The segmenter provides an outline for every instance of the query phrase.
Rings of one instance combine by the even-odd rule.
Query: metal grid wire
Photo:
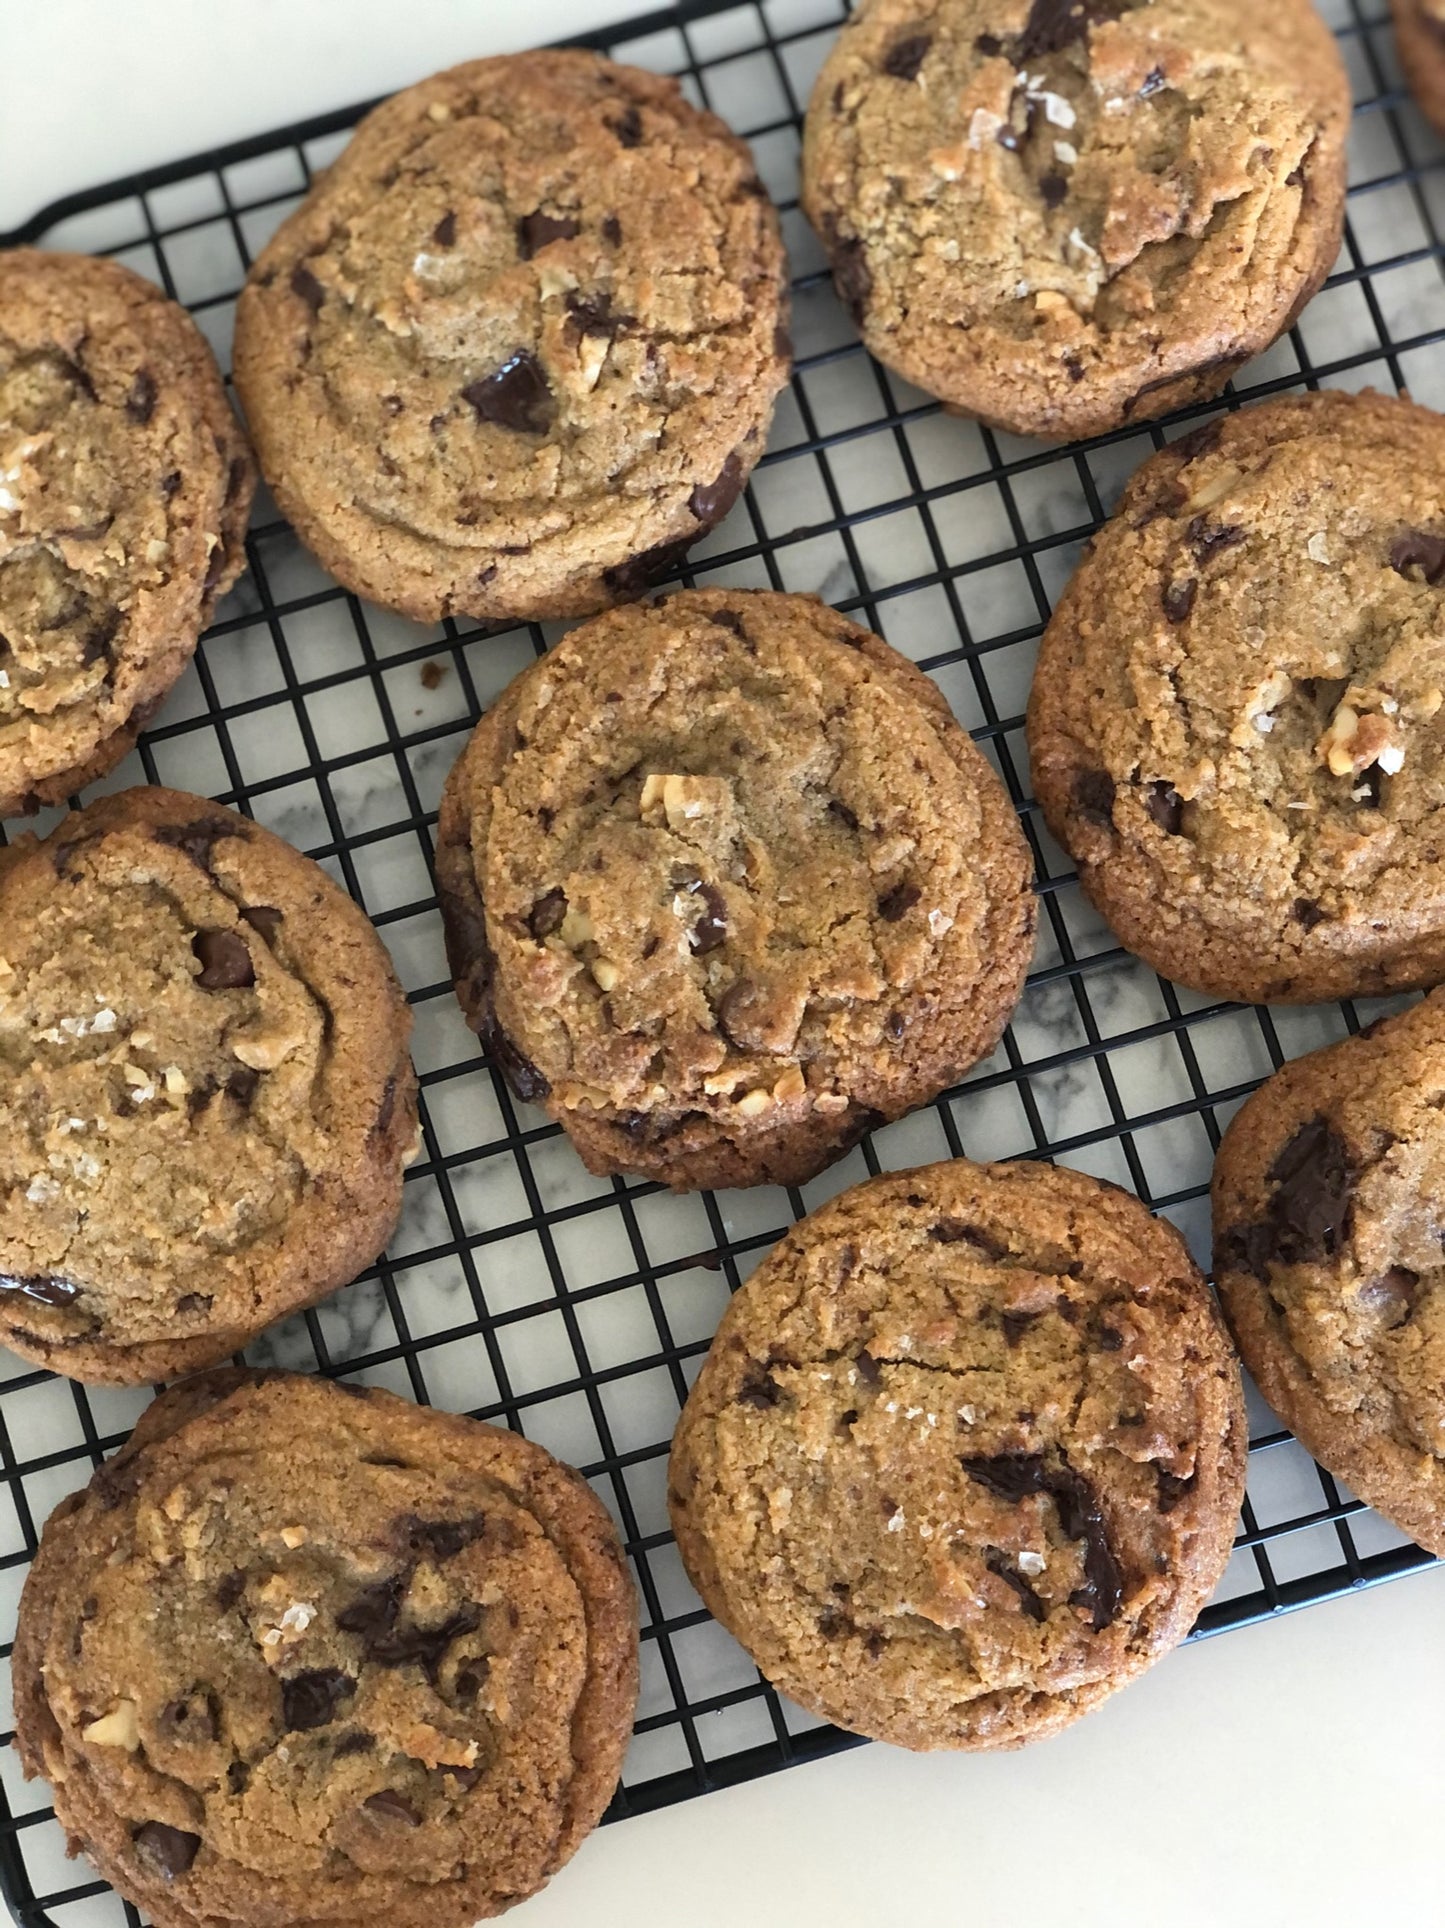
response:
[[[248,1358],[354,1378],[515,1427],[586,1470],[623,1531],[642,1597],[643,1698],[614,1819],[850,1744],[774,1694],[696,1601],[666,1529],[665,1460],[673,1424],[727,1297],[792,1220],[865,1174],[953,1155],[1052,1157],[1127,1186],[1179,1226],[1207,1266],[1209,1169],[1224,1126],[1245,1095],[1287,1058],[1356,1029],[1382,1006],[1245,1010],[1174,988],[1121,951],[1086,903],[1030,799],[1021,722],[1038,635],[1084,541],[1149,450],[1209,410],[1058,451],[960,423],[869,360],[837,302],[797,202],[800,111],[844,10],[839,0],[700,0],[586,39],[622,59],[671,72],[747,136],[782,214],[795,272],[797,375],[744,501],[693,554],[683,580],[817,591],[879,631],[933,675],[1001,771],[1034,846],[1042,900],[1041,941],[1026,993],[1000,1051],[932,1107],[883,1131],[806,1189],[675,1197],[650,1184],[590,1178],[556,1127],[513,1099],[464,1028],[447,978],[429,863],[442,779],[481,711],[556,632],[407,623],[336,588],[263,498],[249,534],[250,565],[141,748],[105,787],[153,780],[230,802],[317,857],[369,911],[393,954],[414,1006],[425,1150],[407,1178],[402,1226],[385,1260],[328,1304],[264,1336]],[[1356,92],[1349,227],[1337,272],[1289,337],[1235,380],[1242,400],[1309,386],[1402,388],[1445,406],[1445,171],[1438,146],[1400,94],[1388,28],[1354,0],[1327,0]],[[5,238],[114,254],[185,302],[228,365],[233,302],[250,260],[347,136],[356,108],[68,199]],[[1249,1494],[1231,1567],[1194,1633],[1205,1636],[1431,1563],[1312,1462],[1253,1394]],[[148,1396],[75,1385],[0,1359],[0,1627],[9,1629],[38,1525],[126,1434]],[[141,1919],[65,1856],[43,1786],[23,1787],[10,1748],[0,1753],[0,1887],[21,1922],[95,1928]]]

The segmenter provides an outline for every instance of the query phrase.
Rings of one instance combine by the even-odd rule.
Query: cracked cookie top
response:
[[[674,1528],[687,1569],[707,1604],[784,1693],[847,1728],[915,1748],[1006,1746],[1035,1738],[1084,1713],[1182,1638],[1225,1567],[1243,1489],[1246,1432],[1239,1372],[1206,1288],[1176,1232],[1122,1191],[1071,1171],[1027,1163],[981,1167],[961,1161],[875,1179],[844,1194],[796,1226],[733,1297],[676,1432],[668,1481]]]
[[[1030,855],[1002,785],[928,678],[879,639],[812,598],[745,591],[689,592],[602,617],[575,632],[510,687],[479,727],[448,782],[439,826],[438,873],[454,974],[467,1013],[521,1097],[546,1100],[596,1169],[645,1169],[682,1186],[802,1180],[874,1123],[935,1096],[996,1044],[1032,953]]]
[[[83,1380],[143,1383],[225,1357],[270,1324],[351,1280],[386,1243],[399,1213],[403,1161],[413,1152],[415,1104],[407,1008],[385,952],[365,916],[312,862],[248,820],[199,798],[150,787],[109,798],[65,819],[43,844],[29,838],[0,853],[0,1339],[23,1355]]]
[[[579,52],[547,51],[469,63],[410,88],[379,107],[257,261],[237,309],[236,374],[263,468],[280,504],[323,563],[351,588],[417,618],[580,616],[637,594],[728,512],[763,447],[775,397],[789,371],[786,288],[778,224],[747,149],[716,117],[692,108],[675,82]]]
[[[1246,1362],[1268,1400],[1314,1455],[1367,1501],[1436,1553],[1445,1551],[1445,1209],[1445,995],[1439,991],[1412,1009],[1352,1038],[1284,1066],[1240,1111],[1221,1146],[1214,1177],[1215,1263],[1222,1301]]]
[[[1430,985],[1445,975],[1445,880],[1436,849],[1445,837],[1445,421],[1396,398],[1328,392],[1248,408],[1169,445],[1137,474],[1059,603],[1041,649],[1027,723],[1035,785],[1052,830],[1077,861],[1084,886],[1127,946],[1172,979],[1215,994],[1256,1001],[1304,1001]]]
[[[806,124],[804,204],[831,257],[838,289],[874,354],[944,401],[1016,433],[1071,437],[1102,432],[1218,393],[1234,369],[1283,333],[1329,272],[1342,236],[1349,87],[1333,38],[1304,0],[872,0],[852,16],[817,81]]]
[[[578,1475],[515,1434],[409,1404],[387,1393],[302,1378],[228,1371],[185,1382],[150,1407],[128,1445],[52,1516],[25,1587],[17,1629],[16,1738],[27,1773],[50,1778],[60,1822],[111,1882],[161,1928],[379,1922],[402,1928],[467,1928],[532,1893],[568,1858],[599,1817],[618,1777],[636,1693],[636,1608],[621,1549],[605,1510]]]
[[[118,763],[184,668],[217,601],[244,568],[243,540],[255,477],[246,443],[228,405],[209,346],[188,315],[150,283],[112,261],[21,249],[0,252],[0,817],[59,802]]]

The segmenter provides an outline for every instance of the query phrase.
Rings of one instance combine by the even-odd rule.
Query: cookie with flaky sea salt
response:
[[[803,202],[829,253],[837,286],[874,355],[953,407],[1016,433],[1065,438],[1100,433],[1217,394],[1237,368],[1284,333],[1323,282],[1341,246],[1350,91],[1337,46],[1308,0],[870,0],[853,14],[819,76],[806,119]]]
[[[796,1226],[733,1297],[674,1434],[668,1493],[680,1554],[705,1603],[783,1693],[848,1729],[916,1749],[1010,1747],[1058,1730],[1147,1668],[1184,1637],[1223,1572],[1236,1530],[1247,1445],[1240,1373],[1208,1291],[1177,1233],[1128,1193],[1072,1171],[1027,1162],[982,1167],[961,1161],[879,1178],[848,1191]]]
[[[387,1243],[400,1211],[403,1166],[415,1150],[416,1096],[408,1049],[411,1016],[385,951],[365,915],[313,862],[249,820],[195,796],[150,787],[117,794],[65,819],[43,843],[29,837],[0,852],[0,1342],[33,1361],[86,1382],[147,1383],[220,1360],[275,1322],[351,1281]]]
[[[243,542],[255,478],[246,442],[227,402],[211,349],[189,316],[152,284],[113,261],[20,249],[0,252],[0,818],[59,802],[121,761],[185,667],[218,599],[245,567]]]
[[[581,52],[552,50],[467,63],[406,90],[378,108],[257,260],[237,310],[236,377],[266,477],[304,542],[347,587],[419,619],[583,616],[640,593],[729,511],[763,449],[775,398],[788,376],[786,281],[778,224],[747,149],[716,117],[691,107],[674,81]]]
[[[390,1923],[396,1928],[467,1928],[533,1893],[568,1859],[599,1818],[617,1780],[636,1695],[637,1609],[613,1523],[579,1475],[518,1435],[371,1391],[285,1375],[224,1371],[181,1383],[147,1410],[128,1444],[50,1518],[23,1593],[15,1649],[16,1740],[27,1774],[47,1776],[68,1841],[160,1928],[263,1928]]]
[[[1034,917],[1029,850],[1002,784],[927,677],[885,643],[811,597],[741,590],[690,592],[605,615],[578,629],[513,683],[478,727],[445,786],[436,866],[453,975],[467,1016],[519,1096],[546,1104],[594,1172],[641,1171],[680,1188],[804,1181],[872,1126],[933,1098],[994,1047],[1018,997],[1031,953]]]
[[[1437,992],[1405,1013],[1284,1066],[1246,1103],[1227,1131],[1216,1162],[1213,1190],[1216,1275],[1224,1308],[1246,1363],[1265,1396],[1318,1461],[1434,1553],[1445,1554],[1445,1120],[1445,994]]]
[[[1445,976],[1445,475],[1445,419],[1404,400],[1327,391],[1244,410],[1168,446],[1140,469],[1059,602],[1040,651],[1027,720],[1035,788],[1052,831],[1077,862],[1083,886],[1126,945],[1166,976],[1210,994],[1254,1001],[1308,1001],[1429,986]]]
[[[1390,0],[1400,62],[1409,86],[1420,108],[1437,129],[1445,130],[1445,0]]]

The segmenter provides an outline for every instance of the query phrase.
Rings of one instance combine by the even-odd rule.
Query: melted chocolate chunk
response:
[[[318,314],[325,300],[325,289],[312,272],[302,263],[298,263],[292,270],[289,283],[292,292],[305,302],[313,315]]]
[[[1154,822],[1170,836],[1182,835],[1183,817],[1183,800],[1173,786],[1163,781],[1155,781],[1146,786],[1145,801],[1147,810]]]
[[[1010,56],[1019,67],[1086,41],[1093,24],[1118,19],[1134,0],[1034,0],[1031,10],[1022,32],[1011,41]]]
[[[986,1457],[965,1457],[960,1460],[967,1474],[999,1497],[1014,1505],[1031,1494],[1045,1493],[1054,1501],[1062,1531],[1068,1539],[1084,1542],[1084,1584],[1070,1595],[1070,1604],[1090,1608],[1094,1631],[1104,1631],[1117,1616],[1122,1602],[1122,1576],[1107,1539],[1103,1518],[1093,1489],[1066,1461],[1056,1467],[1039,1454],[1018,1453]]]
[[[1046,207],[1051,209],[1060,206],[1068,194],[1068,179],[1059,173],[1050,172],[1041,177],[1039,183],[1040,193]]]
[[[929,1238],[943,1244],[969,1243],[995,1260],[1007,1256],[1009,1249],[1007,1242],[998,1238],[981,1226],[955,1218],[946,1218],[938,1221],[930,1230]]]
[[[484,1047],[516,1097],[523,1102],[539,1102],[551,1094],[550,1081],[513,1043],[489,1012],[479,1026],[478,1035]]]
[[[878,900],[878,913],[883,920],[890,923],[900,921],[905,914],[921,900],[922,892],[920,887],[905,880]]]
[[[1400,537],[1392,546],[1389,557],[1390,565],[1400,575],[1408,577],[1415,571],[1431,587],[1445,586],[1445,537],[1417,530]]]
[[[529,350],[517,349],[495,372],[464,387],[460,395],[474,409],[478,422],[491,423],[517,433],[545,436],[556,417],[556,403],[541,363]]]
[[[368,1659],[383,1666],[418,1664],[433,1683],[445,1653],[456,1639],[480,1626],[482,1615],[480,1607],[467,1602],[436,1628],[393,1628],[368,1640],[366,1650]]]
[[[234,932],[212,930],[198,933],[192,944],[194,954],[203,967],[195,981],[200,990],[211,991],[254,987],[255,975],[251,955],[244,941]]]
[[[1194,608],[1199,587],[1197,579],[1190,578],[1182,581],[1169,584],[1162,593],[1162,605],[1166,618],[1171,624],[1178,625],[1187,621]]]
[[[862,326],[873,283],[862,242],[854,236],[835,240],[832,252],[832,271],[838,295],[848,309],[856,325]]]
[[[1006,1555],[1000,1549],[990,1549],[985,1558],[986,1568],[1003,1580],[1019,1596],[1021,1611],[1030,1619],[1042,1623],[1046,1617],[1046,1607],[1027,1577],[1009,1562]]]
[[[568,906],[565,892],[559,888],[554,888],[535,901],[527,917],[528,928],[533,938],[539,942],[559,930],[565,919]]]
[[[1116,786],[1113,778],[1106,770],[1084,771],[1074,781],[1071,794],[1074,809],[1077,814],[1098,825],[1112,829]]]
[[[80,1287],[65,1279],[52,1275],[34,1275],[22,1276],[0,1272],[0,1294],[16,1294],[36,1302],[57,1307],[73,1303],[80,1295]]]
[[[726,942],[729,926],[725,901],[717,887],[711,884],[702,884],[700,893],[705,907],[703,913],[689,935],[690,950],[696,955],[705,955],[719,948]]]
[[[281,1681],[282,1709],[283,1722],[287,1731],[303,1731],[323,1726],[332,1721],[341,1703],[355,1692],[356,1680],[335,1668],[321,1668],[304,1671]]]
[[[245,1590],[246,1580],[245,1572],[234,1570],[217,1584],[214,1597],[218,1608],[224,1612],[234,1607]]]
[[[882,64],[882,71],[889,76],[907,82],[915,80],[932,43],[932,33],[922,32],[908,35],[894,42],[885,55]]]
[[[1359,1175],[1347,1144],[1323,1116],[1317,1116],[1298,1129],[1276,1158],[1267,1176],[1277,1185],[1260,1223],[1230,1229],[1220,1242],[1227,1263],[1236,1264],[1262,1278],[1270,1265],[1310,1262],[1335,1255],[1347,1234],[1353,1198]]]
[[[1328,915],[1318,903],[1310,899],[1302,897],[1295,900],[1292,911],[1293,919],[1307,931],[1315,929],[1318,925],[1327,920]]]
[[[608,124],[621,146],[631,149],[640,145],[643,139],[643,131],[640,113],[636,106],[631,106],[616,120]]]
[[[781,1403],[782,1390],[767,1371],[759,1369],[749,1373],[744,1380],[736,1396],[737,1403],[762,1409],[771,1409]]]
[[[1206,564],[1216,556],[1242,543],[1246,537],[1246,530],[1236,525],[1210,525],[1206,515],[1198,515],[1187,525],[1186,538],[1191,545],[1196,559],[1202,564]]]
[[[524,217],[518,224],[517,234],[519,251],[523,259],[531,259],[553,242],[575,237],[580,231],[580,224],[572,218],[553,216],[540,209]]]
[[[165,825],[156,827],[151,834],[156,842],[179,849],[200,868],[209,872],[214,845],[225,838],[246,836],[240,827],[222,820],[199,819],[191,823],[179,826]]]
[[[411,1515],[401,1522],[406,1545],[414,1553],[427,1556],[439,1564],[451,1560],[466,1547],[484,1537],[486,1530],[485,1515],[476,1515],[457,1521],[427,1521]]]
[[[123,406],[129,419],[139,425],[146,425],[152,418],[157,397],[157,386],[154,376],[148,369],[143,368],[137,372]]]
[[[720,474],[712,484],[695,486],[689,496],[688,506],[692,514],[706,527],[711,528],[723,519],[737,501],[743,486],[742,465],[737,453],[729,454]]]
[[[132,1838],[137,1857],[149,1871],[169,1883],[188,1871],[194,1862],[201,1846],[201,1836],[152,1820],[134,1830]]]
[[[638,596],[660,578],[673,570],[686,554],[692,538],[685,538],[658,545],[642,554],[603,571],[603,581],[613,593],[622,598]]]
[[[362,1589],[351,1603],[336,1614],[336,1625],[340,1630],[357,1634],[368,1649],[371,1642],[394,1628],[406,1582],[405,1574],[394,1574],[389,1578]]]
[[[244,921],[257,931],[268,945],[273,947],[285,915],[277,908],[266,906],[241,907],[240,914]]]
[[[362,1805],[365,1811],[386,1821],[395,1821],[410,1827],[418,1826],[421,1818],[414,1806],[403,1796],[392,1789],[383,1789],[366,1798]]]

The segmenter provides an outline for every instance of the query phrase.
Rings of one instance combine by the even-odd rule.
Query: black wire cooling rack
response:
[[[870,361],[837,303],[797,203],[800,111],[844,10],[838,0],[695,0],[584,39],[628,61],[671,71],[747,136],[782,214],[794,269],[797,375],[743,503],[692,555],[684,580],[818,591],[879,631],[933,675],[1001,770],[1035,848],[1043,911],[1036,968],[1001,1049],[954,1092],[868,1142],[807,1189],[675,1197],[649,1184],[591,1179],[556,1128],[512,1098],[464,1028],[447,978],[430,866],[439,787],[476,717],[555,632],[528,625],[493,634],[454,621],[426,630],[364,604],[326,578],[263,498],[249,534],[250,572],[231,594],[156,726],[111,783],[163,781],[235,804],[317,857],[369,911],[389,945],[414,1006],[425,1140],[397,1237],[383,1263],[328,1304],[266,1335],[249,1358],[354,1378],[515,1427],[586,1470],[623,1530],[643,1601],[643,1698],[614,1818],[656,1807],[851,1744],[776,1696],[696,1601],[666,1528],[665,1461],[673,1423],[729,1293],[797,1216],[867,1173],[953,1155],[1051,1157],[1124,1184],[1178,1225],[1207,1265],[1209,1170],[1223,1127],[1246,1094],[1285,1059],[1358,1028],[1380,1006],[1245,1010],[1183,993],[1122,952],[1083,899],[1028,795],[1022,718],[1038,635],[1084,541],[1149,450],[1208,410],[1057,451],[960,423]],[[1351,0],[1326,0],[1356,88],[1349,227],[1337,271],[1291,335],[1235,381],[1236,400],[1319,384],[1400,388],[1445,406],[1445,164],[1399,89],[1388,27]],[[1,241],[114,254],[188,305],[228,366],[233,301],[251,259],[364,110],[356,107],[57,202]],[[1194,1636],[1216,1633],[1432,1564],[1318,1468],[1255,1397],[1249,1489],[1233,1563]],[[39,1524],[129,1430],[147,1396],[76,1386],[0,1356],[0,1628],[9,1629]],[[0,1888],[21,1922],[87,1928],[141,1919],[69,1861],[43,1786],[24,1787],[10,1748],[0,1749]]]

